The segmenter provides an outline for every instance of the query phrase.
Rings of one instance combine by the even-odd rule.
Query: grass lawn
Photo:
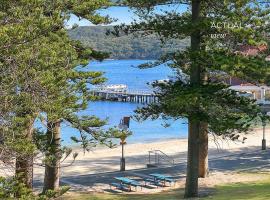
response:
[[[209,199],[218,200],[270,200],[270,177],[268,179],[260,182],[248,183],[239,183],[219,186],[215,188],[213,192],[211,192],[209,196],[204,198],[198,198],[204,200],[211,200]],[[114,195],[96,194],[98,195],[86,194],[75,194],[71,196],[67,195],[68,196],[60,198],[63,200],[176,200],[183,199],[184,189],[178,189],[171,191],[153,194],[148,194],[138,195],[132,194]]]
[[[242,183],[219,186],[215,188],[217,190],[212,195],[206,198],[202,198],[202,199],[225,200],[253,200],[270,200],[270,179],[267,181],[252,183]]]

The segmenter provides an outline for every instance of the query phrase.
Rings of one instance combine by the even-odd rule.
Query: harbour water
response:
[[[173,75],[171,69],[165,66],[160,66],[155,68],[145,69],[139,69],[137,66],[148,61],[140,60],[109,60],[101,62],[92,62],[83,70],[92,71],[101,71],[105,72],[104,76],[108,79],[107,84],[126,84],[130,90],[151,90],[150,86],[146,84],[156,80],[166,79]],[[134,133],[128,140],[129,143],[149,142],[163,139],[182,138],[186,138],[187,134],[187,125],[186,120],[171,121],[171,126],[166,128],[162,125],[166,124],[160,119],[154,121],[148,120],[141,123],[131,120],[130,125],[130,130]],[[134,110],[141,104],[126,102],[118,102],[99,101],[95,102],[90,102],[88,108],[80,114],[85,115],[95,115],[103,119],[108,118],[108,124],[105,128],[116,126],[119,124],[121,118],[125,116],[130,116],[134,115]],[[79,134],[78,132],[70,127],[63,125],[62,132],[64,143],[69,144],[71,143],[70,137]]]

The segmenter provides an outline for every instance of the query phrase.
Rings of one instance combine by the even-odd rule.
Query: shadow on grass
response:
[[[193,198],[193,200],[224,200],[270,200],[270,194],[269,190],[270,186],[270,175],[266,175],[268,179],[260,182],[256,182],[243,184],[244,183],[238,183],[220,186],[213,188],[205,188],[201,189],[201,194],[199,198]],[[166,191],[162,192],[153,194],[110,194],[88,194],[82,193],[74,196],[70,195],[67,195],[61,198],[63,200],[69,200],[73,199],[80,200],[176,200],[183,199],[184,193],[184,189],[174,189],[176,190]]]

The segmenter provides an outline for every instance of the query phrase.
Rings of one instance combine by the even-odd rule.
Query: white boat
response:
[[[171,80],[169,79],[160,79],[162,80],[157,80],[158,83],[167,83]]]
[[[104,85],[99,87],[100,90],[102,90],[114,92],[127,92],[128,88],[127,85],[123,84],[113,84],[109,85]]]

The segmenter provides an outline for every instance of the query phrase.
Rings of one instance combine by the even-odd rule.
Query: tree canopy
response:
[[[235,1],[229,0],[219,1],[183,0],[159,0],[155,1],[137,0],[127,0],[120,2],[134,8],[141,20],[129,25],[116,26],[113,34],[118,35],[122,33],[130,34],[135,33],[142,33],[146,35],[157,34],[163,43],[173,39],[191,38],[191,46],[184,51],[177,50],[161,57],[157,62],[142,66],[149,67],[165,63],[172,67],[178,74],[173,80],[166,83],[158,83],[153,84],[160,101],[137,110],[138,118],[144,120],[148,118],[156,119],[160,116],[165,119],[186,117],[189,121],[189,136],[188,159],[186,190],[186,197],[193,197],[198,195],[198,178],[199,146],[204,142],[200,136],[206,125],[208,132],[234,139],[237,132],[246,132],[251,128],[250,122],[257,118],[260,111],[253,100],[239,96],[237,92],[231,90],[227,84],[218,78],[213,77],[213,74],[225,74],[229,76],[236,77],[254,84],[269,84],[269,77],[270,63],[265,60],[266,55],[269,55],[269,48],[257,55],[247,56],[237,50],[242,46],[255,46],[260,47],[269,45],[269,9],[267,3],[260,2],[253,0],[239,0]],[[162,14],[153,12],[155,7],[161,5],[173,5],[187,4],[188,8],[186,12],[168,11]]]
[[[71,40],[67,33],[65,24],[71,13],[75,14],[79,17],[88,19],[94,24],[111,22],[109,18],[100,16],[95,10],[110,6],[110,2],[105,0],[77,1],[49,1],[45,0],[33,1],[23,1],[3,1],[0,6],[0,55],[0,100],[5,103],[0,105],[1,155],[1,160],[16,158],[16,178],[18,178],[18,184],[26,186],[31,190],[32,180],[33,160],[38,150],[46,154],[44,161],[46,167],[51,160],[56,160],[58,165],[63,154],[70,154],[70,150],[61,147],[58,126],[61,122],[65,121],[81,131],[82,136],[79,141],[87,151],[90,146],[99,142],[104,144],[108,134],[99,130],[106,122],[94,116],[78,116],[77,112],[87,107],[89,101],[94,99],[90,92],[89,84],[98,84],[105,81],[101,72],[88,72],[81,69],[88,64],[90,59],[103,60],[107,55],[89,48],[83,47],[79,42]],[[41,132],[33,127],[37,118],[41,119],[47,129],[47,133],[51,133],[52,138],[42,137]],[[24,194],[22,190],[12,194],[19,198]],[[51,167],[58,169],[59,165]],[[52,131],[52,124],[55,125]]]

